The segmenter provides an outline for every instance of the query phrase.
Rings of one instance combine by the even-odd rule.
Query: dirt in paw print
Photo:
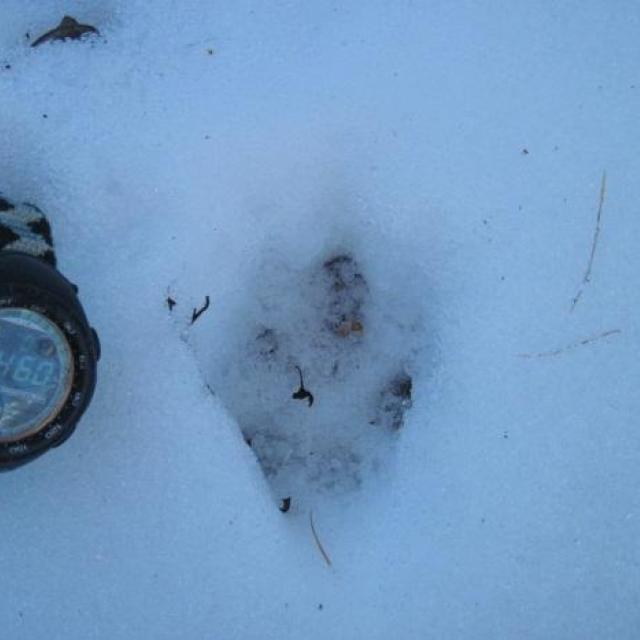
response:
[[[290,514],[317,493],[330,494],[356,490],[385,464],[407,420],[412,403],[411,336],[403,324],[377,332],[377,324],[388,321],[383,300],[376,300],[363,267],[350,251],[335,251],[306,267],[296,269],[279,260],[264,263],[256,280],[254,297],[236,317],[247,319],[241,327],[235,326],[235,339],[212,351],[217,354],[213,366],[209,363],[207,382],[235,418],[246,442],[255,454],[272,489],[277,507],[290,497]]]

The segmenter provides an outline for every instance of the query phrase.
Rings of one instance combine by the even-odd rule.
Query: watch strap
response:
[[[50,225],[48,220],[41,210],[34,205],[27,203],[13,203],[0,196],[0,251],[13,251],[25,253],[41,259],[55,267],[56,262]]]

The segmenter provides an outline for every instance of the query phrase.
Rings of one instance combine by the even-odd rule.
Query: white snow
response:
[[[52,221],[61,271],[80,286],[81,299],[103,342],[98,388],[92,405],[69,443],[24,468],[4,474],[0,539],[1,636],[12,639],[166,638],[526,639],[637,638],[640,622],[639,268],[640,10],[635,2],[272,2],[4,0],[0,25],[0,192],[39,204]],[[361,333],[339,336],[324,322],[331,296],[324,262],[348,253],[366,280]],[[398,431],[374,421],[384,386],[400,370],[412,376],[412,405]],[[30,48],[29,41],[56,25],[65,13],[100,29],[101,37]],[[608,183],[592,274],[574,311],[570,308],[588,266],[603,171]],[[268,328],[278,336],[278,352],[270,362],[257,338]],[[290,398],[299,386],[298,365],[315,404]],[[255,449],[265,462],[277,461],[278,474],[265,479]],[[332,565],[328,567],[311,533],[309,513]],[[207,295],[212,305],[193,325],[190,317]],[[241,429],[268,439],[247,447]],[[293,498],[288,514],[277,509],[285,494]],[[170,314],[167,295],[178,303]]]

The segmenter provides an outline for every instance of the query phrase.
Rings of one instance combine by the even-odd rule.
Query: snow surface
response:
[[[100,333],[103,349],[96,399],[70,442],[31,465],[2,476],[0,636],[9,639],[169,638],[526,639],[638,638],[640,623],[639,267],[640,11],[637,2],[388,2],[346,3],[3,0],[0,27],[0,190],[11,198],[36,202],[52,219],[61,270],[77,284],[89,317]],[[347,306],[360,299],[363,330],[341,337],[325,321],[333,305],[325,262],[349,254],[367,284],[347,291]],[[412,403],[399,430],[374,420],[387,384],[400,371],[412,377]],[[99,28],[102,37],[30,48],[29,41],[56,25],[65,13]],[[608,175],[601,230],[590,280],[572,312],[589,258],[603,170]],[[290,398],[299,386],[298,365],[315,404]],[[310,530],[309,512],[332,566],[327,566]],[[274,359],[256,337],[278,335]],[[191,315],[209,295],[212,306],[191,326]],[[284,492],[293,498],[288,514],[277,509]],[[178,303],[170,314],[167,295]]]

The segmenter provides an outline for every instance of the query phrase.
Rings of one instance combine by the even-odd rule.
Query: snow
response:
[[[4,475],[0,546],[3,638],[470,638],[635,638],[640,621],[640,491],[638,309],[640,79],[638,75],[640,10],[632,1],[557,4],[446,2],[293,3],[4,0],[0,35],[1,193],[38,204],[51,217],[61,271],[80,286],[81,299],[103,342],[96,397],[76,433],[64,446],[22,469]],[[325,262],[349,254],[367,282],[362,296],[363,332],[341,336],[324,322],[331,296]],[[400,429],[371,424],[386,383],[401,369],[412,377],[412,404]],[[281,436],[282,473],[266,478],[245,435],[258,424]],[[29,40],[55,26],[65,13],[100,29],[101,37],[29,48]],[[591,249],[603,171],[608,182],[592,276],[573,312]],[[277,358],[266,362],[254,340],[268,328],[280,337]],[[314,473],[310,453],[338,448],[345,456],[326,454],[322,472]],[[298,365],[315,404],[290,398],[299,387]],[[332,565],[327,567],[310,530],[309,513]],[[212,306],[191,326],[192,312],[207,296]],[[277,508],[285,494],[293,498],[288,514]],[[178,303],[170,314],[167,295]]]

